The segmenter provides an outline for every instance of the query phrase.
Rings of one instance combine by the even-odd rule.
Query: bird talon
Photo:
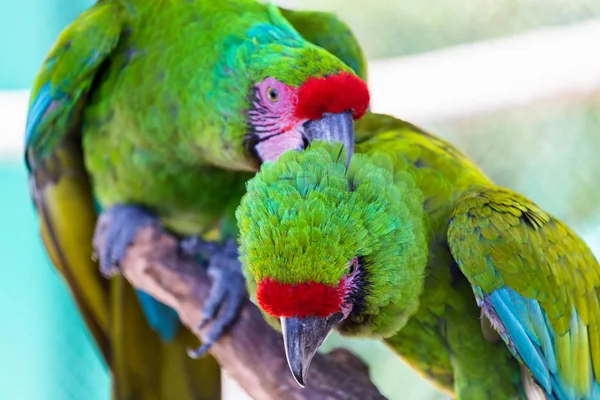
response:
[[[99,223],[96,227],[93,240],[93,258],[99,261],[100,273],[107,278],[117,275],[120,271],[120,263],[125,257],[128,248],[131,244],[139,230],[146,226],[159,226],[157,218],[141,206],[118,204],[102,212],[104,215],[108,215],[108,223],[104,222]]]
[[[215,343],[224,335],[237,319],[246,298],[245,281],[241,271],[241,265],[238,260],[237,246],[234,240],[229,240],[223,244],[209,244],[212,246],[205,246],[206,242],[196,238],[187,238],[182,241],[182,247],[196,246],[200,242],[203,249],[209,248],[214,251],[210,258],[208,269],[208,274],[212,281],[212,285],[202,311],[203,315],[201,321],[196,329],[201,330],[210,324],[210,328],[204,336],[204,344],[196,350],[188,350],[188,355],[194,359],[203,356],[210,348]]]
[[[105,266],[101,265],[100,270],[102,276],[108,279],[113,277],[119,275],[120,271],[120,267],[115,264],[113,264],[109,266]]]
[[[211,316],[204,316],[197,328],[198,330],[202,330],[203,329],[209,324],[213,317]]]
[[[188,349],[187,352],[188,356],[193,359],[197,359],[201,358],[207,354],[212,344],[213,343],[206,343],[195,349]]]
[[[201,254],[207,254],[211,257],[215,252],[219,251],[221,246],[217,243],[209,242],[202,239],[196,236],[189,236],[182,239],[179,244],[180,251],[185,255],[190,256],[195,256]]]

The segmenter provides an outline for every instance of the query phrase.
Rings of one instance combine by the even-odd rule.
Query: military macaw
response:
[[[302,153],[286,152],[275,163],[264,163],[259,174],[249,181],[247,191],[236,214],[240,233],[240,254],[250,293],[272,325],[282,331],[290,369],[299,383],[305,385],[311,358],[333,328],[346,335],[380,338],[433,384],[459,399],[599,399],[600,355],[599,308],[600,267],[590,248],[569,227],[525,197],[493,183],[467,156],[445,141],[413,125],[388,115],[368,114],[356,123],[356,152],[348,168],[337,145],[316,141]]]
[[[103,279],[94,260],[92,242],[98,213],[109,213],[112,219],[105,248],[95,248],[102,273],[112,274],[139,227],[158,223],[180,236],[196,235],[219,240],[236,234],[233,213],[245,189],[245,183],[263,161],[273,160],[288,149],[302,149],[316,137],[353,144],[353,119],[359,119],[368,106],[369,97],[365,82],[366,65],[359,45],[347,26],[331,14],[283,10],[251,0],[222,1],[202,0],[100,0],[63,31],[42,66],[32,89],[27,125],[25,157],[35,206],[40,216],[43,241],[55,267],[63,274],[114,378],[115,399],[210,399],[220,397],[220,370],[213,359],[191,360],[185,352],[196,341],[189,331],[181,329],[177,313],[142,291],[134,291],[123,278]],[[227,287],[226,307],[238,308],[245,295],[243,282],[239,287]],[[213,341],[232,319],[212,321]],[[222,299],[214,294],[208,303],[213,311],[219,308]],[[218,232],[229,225],[233,230]]]

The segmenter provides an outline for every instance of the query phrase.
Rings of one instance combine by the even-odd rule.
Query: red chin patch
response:
[[[298,119],[306,119],[313,120],[320,119],[324,113],[339,113],[353,109],[354,119],[358,119],[363,116],[369,105],[370,97],[367,85],[362,79],[350,73],[344,72],[339,74],[318,78],[310,78],[299,88],[297,104],[295,114]]]
[[[325,317],[341,310],[342,303],[345,296],[345,289],[341,283],[336,286],[331,286],[320,283],[313,282],[296,284],[287,284],[278,282],[270,278],[267,278],[257,284],[257,300],[260,307],[271,316],[276,317],[305,317],[312,316]]]

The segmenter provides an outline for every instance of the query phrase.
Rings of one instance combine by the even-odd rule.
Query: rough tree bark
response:
[[[344,350],[338,350],[327,355],[317,355],[312,362],[306,388],[300,388],[295,382],[287,366],[281,336],[266,324],[256,306],[247,300],[239,319],[229,333],[211,348],[210,352],[227,372],[255,399],[361,399],[385,399],[370,380],[367,367],[352,354]],[[210,282],[203,268],[192,260],[182,256],[178,250],[178,241],[174,236],[157,228],[149,227],[140,231],[121,265],[122,274],[135,287],[148,293],[177,311],[183,323],[201,339],[204,332],[196,329],[202,317],[201,312],[204,300],[209,292]],[[110,221],[101,219],[98,223],[107,225]]]

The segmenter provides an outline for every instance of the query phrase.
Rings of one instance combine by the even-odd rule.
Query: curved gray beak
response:
[[[324,113],[322,118],[318,120],[313,120],[309,121],[304,124],[306,139],[310,142],[319,139],[331,142],[341,142],[347,154],[347,163],[349,164],[354,152],[355,136],[352,112],[333,113]]]
[[[343,314],[340,312],[327,317],[285,318],[280,318],[284,343],[288,364],[294,378],[301,387],[305,386],[307,374],[313,357],[320,346],[335,327],[343,318]]]

